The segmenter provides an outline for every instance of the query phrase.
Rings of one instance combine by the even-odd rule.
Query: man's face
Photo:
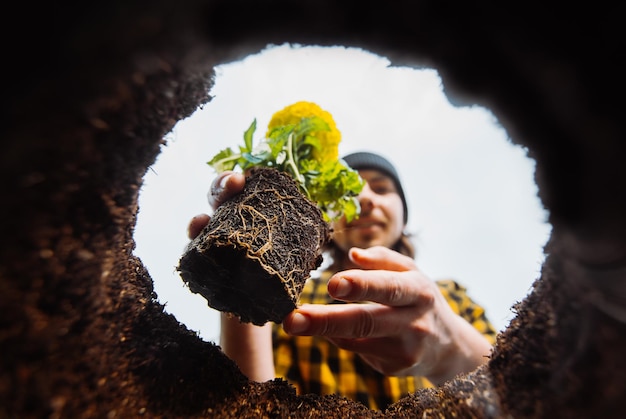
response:
[[[377,245],[392,247],[401,236],[404,226],[403,218],[404,214],[402,200],[392,179],[378,170],[359,170],[360,176],[367,182],[358,197],[361,207],[361,212],[359,218],[347,224],[344,217],[333,224],[333,239],[340,248],[345,251],[352,247],[366,248]]]

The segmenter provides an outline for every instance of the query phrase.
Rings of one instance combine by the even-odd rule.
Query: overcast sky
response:
[[[257,137],[264,133],[272,114],[286,106],[301,100],[314,102],[332,114],[341,133],[340,155],[361,149],[378,152],[395,163],[405,187],[410,212],[408,230],[415,235],[418,266],[433,279],[452,278],[468,288],[469,295],[486,309],[487,315],[498,330],[504,329],[513,315],[511,306],[525,297],[540,273],[543,251],[550,229],[533,180],[534,163],[519,146],[513,146],[491,112],[478,106],[457,108],[451,105],[442,92],[440,78],[435,70],[392,67],[387,59],[359,49],[300,47],[284,45],[267,49],[241,61],[216,67],[216,83],[211,92],[214,99],[175,127],[155,164],[148,171],[140,194],[135,253],[146,265],[155,283],[155,290],[167,311],[204,339],[219,342],[219,313],[209,307],[204,298],[189,291],[175,269],[187,243],[186,227],[193,215],[210,212],[206,196],[215,172],[205,163],[220,149],[241,145],[243,132],[257,119]]]

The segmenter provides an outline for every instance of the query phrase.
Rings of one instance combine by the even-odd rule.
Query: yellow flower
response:
[[[274,114],[268,126],[267,137],[271,130],[277,127],[299,123],[301,119],[315,116],[320,118],[326,122],[330,129],[329,131],[315,131],[310,134],[319,139],[321,145],[321,149],[315,149],[312,154],[315,159],[321,162],[332,161],[338,159],[338,146],[341,139],[341,134],[336,125],[331,114],[312,102],[301,101],[288,106]]]

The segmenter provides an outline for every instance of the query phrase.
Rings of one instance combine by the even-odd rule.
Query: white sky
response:
[[[286,106],[301,100],[312,101],[331,113],[342,135],[340,154],[361,150],[378,152],[394,162],[404,183],[410,212],[408,230],[415,234],[418,266],[433,279],[452,278],[468,288],[469,295],[486,309],[487,315],[498,330],[504,329],[513,315],[511,306],[525,297],[535,279],[539,277],[543,254],[542,250],[550,231],[533,179],[534,163],[520,147],[512,145],[490,111],[477,106],[458,108],[450,105],[442,92],[440,78],[435,70],[391,67],[388,59],[358,49],[283,46],[267,49],[242,61],[218,66],[212,101],[176,125],[156,162],[146,174],[139,201],[140,207],[135,235],[137,246],[135,254],[141,258],[152,276],[160,302],[166,305],[166,310],[206,340],[219,342],[219,313],[208,306],[205,299],[187,289],[175,268],[187,242],[186,228],[190,219],[199,213],[210,213],[206,195],[215,173],[206,163],[220,149],[241,145],[243,133],[255,117],[257,122],[256,138],[264,133],[272,114]]]

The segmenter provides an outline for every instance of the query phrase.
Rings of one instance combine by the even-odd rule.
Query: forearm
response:
[[[492,350],[492,346],[488,339],[484,336],[469,323],[456,315],[453,324],[450,343],[446,345],[446,349],[439,354],[439,361],[434,369],[426,376],[430,381],[437,385],[442,384],[460,374],[471,372],[479,366],[487,362]]]
[[[263,326],[256,326],[252,324],[242,323],[237,318],[221,312],[221,322],[220,345],[224,353],[235,362],[243,373],[250,379],[254,381],[261,382],[267,381],[275,378],[272,344],[271,323],[268,323]]]

